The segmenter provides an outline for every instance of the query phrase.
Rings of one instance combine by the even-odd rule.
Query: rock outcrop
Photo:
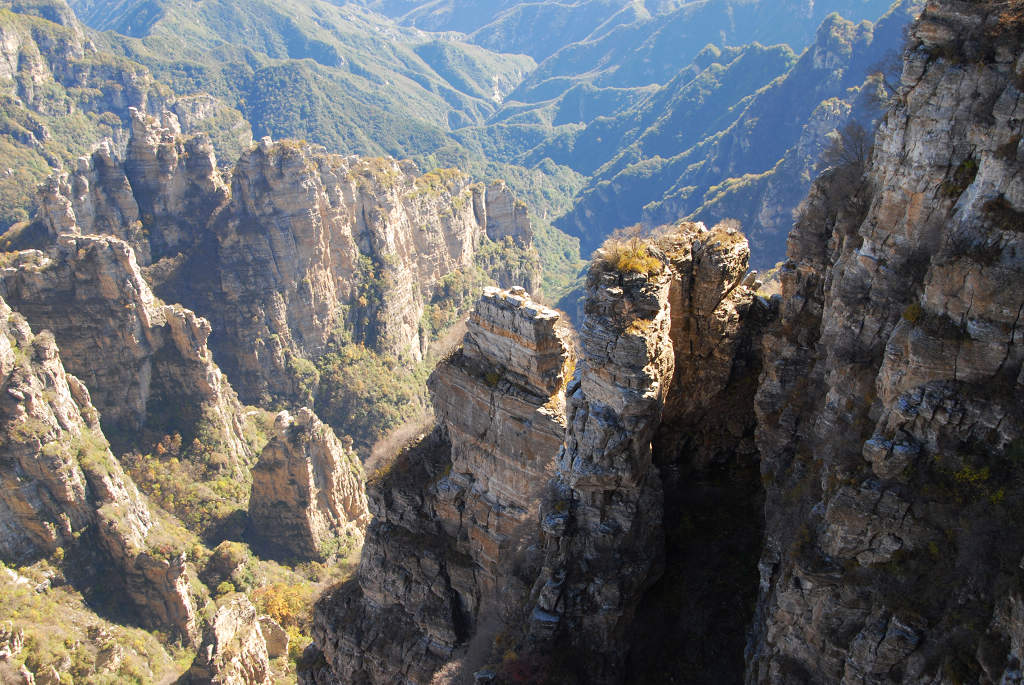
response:
[[[431,301],[445,275],[472,269],[483,241],[501,242],[507,239],[520,249],[532,248],[532,229],[505,185],[475,186],[461,173],[449,170],[419,176],[413,164],[391,160],[331,156],[289,141],[273,143],[267,138],[240,159],[231,182],[231,199],[212,226],[217,245],[217,281],[211,290],[215,297],[197,306],[225,336],[215,351],[244,398],[257,399],[266,393],[293,396],[296,388],[289,386],[288,357],[319,358],[338,328],[373,350],[407,361],[420,361],[427,343],[420,330],[424,306]],[[535,272],[510,274],[535,286]]]
[[[754,466],[751,369],[745,367],[768,309],[747,284],[748,242],[733,228],[683,224],[644,248],[656,266],[650,273],[620,269],[615,253],[602,256],[591,269],[578,367],[556,313],[532,303],[523,291],[487,290],[470,319],[463,347],[438,367],[429,381],[440,428],[405,455],[369,490],[374,514],[356,581],[328,595],[317,605],[315,639],[329,666],[309,675],[308,682],[429,682],[440,669],[470,673],[493,656],[491,642],[499,635],[506,651],[501,677],[534,677],[557,664],[564,682],[619,682],[624,675],[632,625],[647,592],[660,578],[665,557],[663,472],[676,485],[685,462],[690,473],[735,458]],[[753,576],[757,547],[748,567]],[[671,511],[673,526],[683,514]]]
[[[540,490],[553,474],[553,456],[559,452],[564,432],[565,411],[563,390],[574,363],[567,330],[558,313],[533,301],[522,287],[506,291],[488,288],[467,322],[467,332],[462,347],[434,372],[429,382],[436,414],[452,445],[450,473],[438,483],[439,511],[453,537],[459,535],[459,524],[466,526],[470,554],[477,564],[478,594],[486,596],[510,591],[507,564],[502,561],[534,534]]]
[[[205,446],[223,453],[228,471],[243,476],[253,459],[252,449],[244,439],[242,409],[233,390],[214,362],[206,344],[212,329],[207,321],[179,305],[165,305],[154,296],[142,275],[131,247],[118,238],[64,234],[48,253],[29,251],[18,253],[12,266],[0,271],[0,290],[9,303],[28,318],[35,328],[51,330],[62,350],[63,362],[89,387],[108,434],[116,441],[132,442],[143,429],[158,437],[178,432],[189,445],[197,435],[210,444]]]
[[[535,639],[560,632],[579,653],[573,660],[583,664],[594,682],[613,682],[618,677],[627,646],[626,631],[641,594],[658,574],[664,546],[661,516],[663,494],[659,471],[653,466],[651,442],[658,427],[674,371],[674,354],[670,334],[669,288],[672,278],[663,263],[656,274],[621,273],[600,263],[590,269],[584,322],[580,331],[581,353],[579,371],[568,388],[567,426],[564,450],[559,454],[556,504],[543,520],[547,553],[530,627]]]
[[[275,397],[309,402],[294,372],[294,359],[316,360],[339,335],[386,355],[413,362],[421,360],[429,342],[422,325],[425,308],[443,294],[443,277],[483,269],[503,284],[524,283],[530,291],[538,286],[539,269],[529,217],[504,183],[475,184],[455,169],[420,174],[410,162],[329,155],[305,142],[264,140],[244,151],[227,182],[221,177],[209,136],[181,137],[178,115],[166,111],[157,119],[133,108],[131,112],[131,136],[122,159],[112,142],[105,141],[71,173],[53,176],[40,189],[36,232],[52,239],[63,233],[112,235],[127,241],[135,250],[153,289],[168,301],[179,302],[208,318],[218,333],[212,344],[218,360],[245,400],[253,403]]]
[[[260,616],[257,610],[243,593],[233,596],[218,609],[204,635],[197,657],[185,677],[185,682],[195,685],[262,685],[274,682],[270,660],[287,653],[288,638],[283,628],[267,616]]]
[[[98,423],[98,414],[83,383],[65,372],[52,333],[34,335],[24,318],[0,300],[0,371],[3,392],[0,398],[0,424],[4,441],[0,472],[4,486],[0,491],[0,557],[7,561],[23,561],[64,548],[76,549],[81,535],[103,551],[103,561],[115,570],[104,582],[108,591],[123,591],[146,624],[173,630],[189,641],[197,636],[196,612],[184,558],[165,545],[172,531],[155,520],[139,492],[112,455]]]
[[[1018,4],[943,2],[931,3],[913,32],[902,75],[902,90],[877,135],[871,162],[863,178],[835,168],[816,183],[789,242],[779,324],[765,340],[765,368],[758,395],[758,443],[767,490],[765,546],[761,562],[761,598],[749,653],[748,683],[1016,682],[1020,678],[1022,541],[1014,534],[1024,500],[1024,476],[1020,464],[1024,419],[1021,410],[1023,345],[1020,330],[1024,185],[1021,118],[1024,17]]]
[[[104,140],[91,155],[80,159],[74,171],[53,176],[40,187],[38,220],[52,242],[65,232],[112,235],[129,242],[144,267],[164,257],[173,257],[193,247],[203,236],[199,230],[226,199],[227,188],[217,168],[216,158],[209,136],[204,133],[184,139],[178,117],[166,109],[158,120],[132,107],[129,112],[131,134],[123,160],[119,159],[112,141]]]
[[[621,253],[636,250],[637,246],[613,245],[600,252],[589,276],[578,374],[567,390],[568,426],[555,480],[541,522],[546,553],[544,569],[534,587],[530,634],[533,650],[555,652],[578,682],[620,682],[628,673],[641,682],[645,673],[661,678],[656,660],[670,660],[692,638],[671,611],[698,610],[700,599],[688,605],[678,599],[692,592],[727,601],[722,591],[702,588],[702,571],[687,568],[688,558],[705,553],[700,535],[678,536],[678,530],[702,515],[696,502],[705,502],[717,487],[708,474],[727,466],[739,474],[756,464],[751,396],[757,369],[755,347],[768,313],[767,303],[754,296],[747,274],[749,248],[745,237],[733,227],[683,223],[666,230],[659,239],[641,248],[654,261],[647,273],[620,270]],[[731,668],[709,660],[696,669],[712,679]],[[746,512],[749,487],[744,483],[732,508]],[[626,663],[631,651],[645,655],[639,662]],[[722,566],[708,560],[704,565],[721,571]],[[733,619],[732,629],[742,630],[742,621]],[[749,541],[756,550],[756,526]],[[739,657],[742,645],[735,645],[733,660]],[[704,630],[718,630],[709,619]],[[673,648],[666,645],[674,637],[680,642]],[[742,567],[743,558],[731,560]]]
[[[24,647],[25,638],[23,630],[14,626],[12,622],[8,621],[0,625],[0,679],[13,685],[35,685],[34,675],[23,665],[16,665],[15,660],[20,654]]]
[[[310,409],[304,407],[294,414],[284,411],[276,417],[273,437],[264,448],[252,473],[253,482],[249,504],[250,537],[257,548],[286,559],[324,559],[334,553],[356,549],[361,546],[365,530],[370,518],[366,497],[362,466],[356,454],[342,445],[331,429],[320,421]]]
[[[511,291],[488,290],[473,313],[462,348],[439,366],[429,381],[440,427],[398,458],[387,473],[369,487],[373,515],[356,580],[328,594],[316,607],[314,634],[328,666],[305,676],[310,682],[427,682],[449,660],[464,658],[476,634],[485,653],[496,629],[514,619],[536,571],[536,522],[541,494],[552,473],[564,430],[562,391],[573,364],[566,328],[555,311],[534,303],[522,288]],[[462,667],[471,667],[472,653]]]
[[[75,169],[77,158],[90,152],[96,141],[109,136],[111,149],[123,151],[132,125],[133,109],[148,113],[173,112],[186,134],[209,132],[219,152],[234,159],[252,140],[251,128],[238,111],[208,95],[176,96],[172,89],[156,81],[148,69],[141,64],[103,50],[89,29],[81,25],[66,0],[38,0],[31,2],[5,1],[0,19],[0,92],[6,104],[6,117],[0,127],[10,147],[0,185],[6,204],[0,211],[0,225],[5,231],[12,222],[28,220],[38,206],[33,196],[36,187],[52,169]],[[28,247],[44,238],[39,225],[27,231],[16,231],[7,237],[19,248]]]

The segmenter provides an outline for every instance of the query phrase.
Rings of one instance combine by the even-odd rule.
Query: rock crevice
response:
[[[402,455],[369,487],[371,522],[356,580],[327,595],[317,605],[314,634],[328,666],[305,677],[311,682],[394,682],[397,676],[411,682],[427,682],[449,661],[466,670],[481,656],[474,652],[519,611],[538,561],[535,545],[540,494],[552,474],[565,427],[561,393],[573,360],[567,329],[555,311],[533,302],[523,288],[487,290],[471,317],[462,347],[437,367],[429,382],[439,426]],[[381,640],[386,625],[389,638]]]

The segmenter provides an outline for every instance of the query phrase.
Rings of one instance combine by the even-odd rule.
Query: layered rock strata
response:
[[[484,653],[493,634],[503,623],[514,620],[536,571],[535,528],[540,496],[553,472],[565,425],[561,394],[572,364],[567,331],[556,312],[531,301],[524,288],[511,291],[488,290],[472,315],[462,348],[435,370],[430,384],[440,427],[398,458],[387,474],[370,486],[371,523],[356,580],[327,595],[317,606],[314,631],[328,667],[306,675],[309,682],[429,682],[439,667],[472,651],[471,638],[480,634]]]
[[[122,159],[108,140],[71,172],[52,177],[40,190],[37,223],[51,239],[63,233],[104,234],[122,238],[134,248],[154,289],[165,298],[185,304],[210,319],[217,332],[216,354],[248,402],[274,396],[298,397],[288,365],[292,356],[316,360],[339,331],[379,352],[411,361],[420,361],[428,343],[420,329],[424,309],[440,291],[443,276],[474,270],[484,244],[498,244],[528,258],[522,267],[503,260],[483,264],[502,283],[524,282],[531,291],[537,286],[539,269],[526,210],[502,182],[475,184],[456,170],[443,170],[420,176],[412,163],[330,155],[304,143],[265,139],[242,154],[228,181],[221,176],[209,136],[181,137],[178,116],[166,111],[158,118],[131,110],[131,136]]]
[[[213,361],[206,343],[212,331],[209,322],[179,305],[165,305],[154,296],[142,275],[131,247],[118,238],[64,234],[48,253],[29,251],[17,254],[12,265],[0,272],[0,289],[9,302],[37,328],[51,330],[61,346],[64,364],[88,385],[109,435],[133,438],[143,428],[158,436],[179,432],[188,444],[200,433],[209,447],[225,454],[228,467],[242,476],[254,457],[243,435],[243,411],[232,388]]]
[[[558,457],[557,502],[543,519],[546,553],[544,569],[537,584],[537,606],[532,615],[531,631],[536,638],[561,633],[578,652],[572,660],[583,664],[595,683],[615,680],[626,650],[625,632],[641,593],[658,573],[664,544],[661,524],[662,486],[657,469],[653,466],[651,441],[658,426],[674,370],[674,353],[669,335],[671,324],[668,302],[671,277],[663,264],[658,274],[622,273],[599,264],[590,271],[584,323],[580,332],[581,352],[579,371],[567,389],[567,429],[564,448]]]
[[[655,244],[643,245],[656,267],[649,273],[618,269],[618,255],[608,252],[592,267],[577,367],[555,313],[532,303],[523,291],[487,290],[470,319],[463,347],[438,367],[429,381],[440,429],[396,462],[389,474],[371,488],[371,507],[376,517],[369,530],[357,582],[326,597],[317,607],[315,639],[329,666],[309,677],[310,682],[383,682],[394,678],[425,684],[451,659],[465,674],[484,664],[497,634],[514,656],[505,658],[504,677],[520,677],[557,661],[567,682],[619,682],[624,675],[634,616],[663,569],[663,475],[697,470],[732,459],[755,465],[749,363],[769,307],[755,297],[747,279],[747,240],[734,228],[686,224],[670,228]],[[402,627],[391,640],[379,631],[377,624]],[[673,526],[683,515],[673,510]],[[753,579],[756,558],[748,565]]]
[[[115,236],[129,242],[143,266],[166,257],[172,257],[193,247],[202,235],[195,229],[204,225],[227,198],[227,187],[220,175],[211,141],[206,133],[184,138],[177,115],[165,110],[158,119],[130,108],[130,138],[122,160],[111,140],[104,140],[90,156],[81,158],[73,171],[52,176],[40,187],[37,219],[53,242],[62,233],[102,234]]]
[[[474,269],[476,253],[484,241],[510,241],[521,249],[533,249],[531,225],[504,184],[473,185],[457,171],[441,171],[419,176],[413,164],[391,160],[330,156],[291,142],[273,143],[266,139],[239,160],[231,185],[231,199],[212,226],[217,249],[215,298],[197,305],[225,335],[217,354],[245,398],[259,398],[263,393],[294,395],[295,389],[287,385],[289,356],[318,359],[339,327],[371,349],[410,362],[420,361],[428,341],[422,336],[420,323],[425,305],[431,301],[445,275]],[[535,272],[507,274],[509,278],[535,284]]]
[[[438,511],[455,537],[468,515],[469,552],[480,568],[477,579],[485,595],[504,590],[505,559],[525,540],[533,536],[541,489],[553,474],[553,457],[560,449],[564,432],[564,386],[572,363],[567,330],[558,313],[533,301],[522,287],[506,291],[488,288],[469,319],[463,346],[431,375],[430,386],[436,414],[452,445],[450,474],[438,483]]]
[[[367,502],[361,462],[353,451],[344,447],[330,428],[321,422],[310,409],[303,408],[293,415],[285,410],[276,417],[273,437],[263,450],[252,474],[253,481],[249,505],[250,537],[258,548],[263,548],[275,556],[292,559],[323,559],[335,552],[356,549],[362,544],[363,535],[370,518]]]
[[[689,502],[676,500],[684,493],[695,501],[708,500],[708,473],[727,464],[738,473],[755,464],[751,399],[757,366],[752,347],[770,313],[766,302],[755,297],[747,271],[749,248],[746,238],[732,226],[683,223],[669,228],[656,241],[642,247],[659,266],[646,273],[620,271],[621,251],[636,249],[617,244],[600,251],[589,277],[578,374],[567,391],[569,421],[552,496],[547,500],[541,526],[546,553],[544,569],[533,589],[536,603],[530,629],[533,644],[555,648],[579,682],[621,682],[628,673],[659,673],[652,663],[626,663],[631,650],[649,659],[671,659],[665,652],[686,650],[655,645],[673,634],[683,640],[690,637],[659,604],[682,595],[701,589],[701,573],[681,574],[689,556],[701,554],[702,538],[676,539],[683,522],[702,516]],[[659,581],[667,562],[673,573]],[[662,599],[644,603],[649,592]],[[703,670],[715,671],[718,666],[708,661]],[[700,590],[722,601],[721,593]],[[741,650],[737,646],[730,658],[738,660]]]
[[[288,636],[282,627],[267,616],[260,616],[257,610],[243,593],[233,596],[218,609],[206,630],[196,658],[183,680],[193,685],[262,685],[274,682],[270,660],[287,654]]]
[[[651,449],[665,495],[660,508],[664,532],[664,574],[638,600],[634,618],[618,651],[628,650],[620,672],[626,683],[658,682],[671,677],[695,685],[740,681],[743,672],[742,653],[757,591],[757,560],[761,545],[763,503],[755,435],[753,399],[760,370],[761,335],[773,318],[773,306],[755,293],[759,281],[747,270],[751,250],[745,237],[730,222],[707,229],[702,225],[683,223],[656,241],[673,275],[668,294],[671,340],[675,357],[673,377]]]
[[[1021,228],[1024,224],[1024,157],[1021,146],[1023,17],[1018,6],[945,2],[931,3],[913,32],[903,71],[900,97],[880,128],[868,173],[851,185],[836,168],[819,180],[803,207],[784,269],[781,321],[765,342],[765,368],[758,396],[758,440],[767,490],[765,547],[761,562],[761,599],[750,645],[748,679],[750,683],[1015,682],[1020,679],[1022,541],[1015,534],[1024,501],[1024,476],[1020,464],[1024,419],[1021,408],[1023,346],[1021,342]]]
[[[152,549],[162,545],[171,532],[155,520],[141,495],[110,452],[85,385],[65,371],[51,333],[33,334],[25,319],[0,300],[0,368],[3,392],[0,401],[0,420],[4,441],[0,475],[0,557],[9,562],[24,561],[40,555],[48,555],[60,548],[77,549],[80,535],[103,550],[104,561],[114,569],[113,581],[108,580],[108,591],[123,591],[147,625],[175,630],[188,641],[196,637],[196,611],[183,554],[164,559]]]

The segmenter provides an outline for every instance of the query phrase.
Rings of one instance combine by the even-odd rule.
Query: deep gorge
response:
[[[126,127],[75,110],[110,138],[51,176],[34,196],[34,213],[5,232],[0,253],[0,680],[14,682],[1020,684],[1024,656],[1024,9],[1017,0],[932,0],[909,29],[897,76],[853,69],[878,52],[913,8],[900,3],[875,25],[828,17],[801,58],[776,50],[780,71],[747,104],[784,94],[804,72],[841,74],[850,89],[816,105],[796,141],[776,140],[785,173],[810,187],[798,204],[782,260],[769,274],[750,270],[768,223],[679,219],[606,237],[572,287],[579,294],[579,317],[550,307],[553,208],[562,201],[549,186],[542,219],[534,188],[518,170],[507,183],[482,172],[421,168],[412,160],[337,154],[308,141],[264,139],[244,142],[229,161],[217,161],[236,117],[208,102],[175,98],[145,71],[132,71],[130,97],[90,91],[91,107],[112,106]],[[3,5],[1,54],[21,55],[5,127],[38,116],[36,131],[55,126],[46,98],[122,71],[120,37],[87,32],[64,4]],[[552,82],[540,81],[566,54],[516,76],[526,57],[492,57],[501,97]],[[695,81],[731,74],[727,59],[759,54],[763,47],[704,49],[691,67]],[[471,78],[446,95],[468,121],[500,108]],[[786,185],[786,175],[758,176],[739,190],[724,179],[707,179],[722,194]],[[167,41],[165,20],[202,17],[206,6],[143,14]],[[628,123],[622,116],[596,117],[573,130],[581,140]],[[417,23],[452,19],[441,11],[392,24],[390,40],[415,36]],[[640,98],[631,87],[601,92],[605,79],[627,78],[603,72],[589,97]],[[715,140],[738,155],[753,141],[729,127]],[[629,31],[647,31],[662,14],[626,22]],[[757,129],[757,107],[729,120]],[[786,201],[769,203],[772,223],[788,212]],[[569,148],[554,136],[530,153]],[[365,2],[344,21],[369,23]],[[81,66],[73,75],[51,67],[66,59]],[[412,69],[406,46],[389,56]],[[663,86],[649,88],[648,106],[661,102]],[[84,3],[94,21],[106,15],[97,3]],[[729,157],[707,153],[703,170]]]

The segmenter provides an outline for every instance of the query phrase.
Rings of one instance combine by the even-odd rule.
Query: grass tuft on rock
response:
[[[612,238],[606,241],[598,251],[596,257],[599,263],[608,271],[616,271],[623,274],[632,273],[638,273],[650,276],[658,273],[662,270],[664,265],[659,258],[650,253],[648,245],[638,238],[633,238],[627,241]]]

